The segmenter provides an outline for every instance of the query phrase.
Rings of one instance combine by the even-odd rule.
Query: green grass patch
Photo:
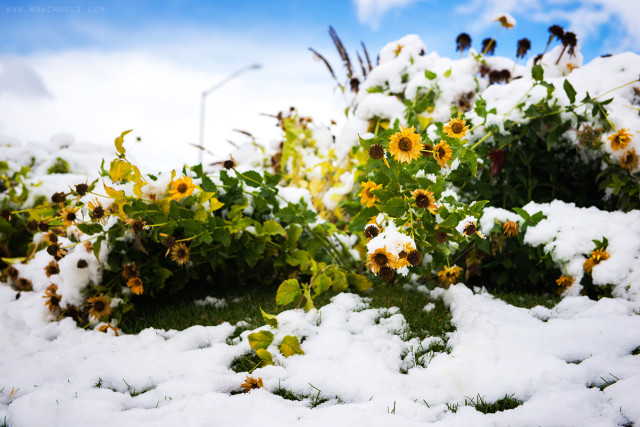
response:
[[[560,295],[548,293],[541,294],[518,293],[501,291],[495,291],[490,293],[497,298],[498,298],[513,306],[525,308],[529,309],[539,305],[547,308],[551,308],[558,304],[562,299]]]
[[[524,402],[515,399],[513,394],[511,395],[506,394],[503,398],[491,403],[486,402],[483,397],[478,394],[475,398],[465,398],[463,406],[473,407],[476,410],[484,414],[494,413],[513,409],[521,405]],[[446,403],[447,408],[450,412],[455,413],[457,412],[461,405],[460,403]]]

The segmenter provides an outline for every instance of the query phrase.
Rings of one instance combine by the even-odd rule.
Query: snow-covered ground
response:
[[[279,326],[274,343],[287,333],[305,337],[301,347],[306,354],[277,359],[279,365],[257,369],[250,375],[264,379],[264,388],[236,395],[246,376],[230,369],[233,359],[251,350],[245,335],[227,342],[235,327],[227,323],[216,326],[195,326],[181,332],[147,329],[136,335],[115,336],[77,328],[70,319],[52,323],[41,316],[42,296],[27,292],[18,300],[9,288],[0,286],[0,386],[0,416],[11,426],[168,426],[299,425],[344,425],[405,426],[432,423],[439,425],[527,425],[608,426],[640,421],[640,405],[636,396],[640,381],[640,357],[630,354],[640,343],[640,304],[623,299],[590,300],[586,297],[568,297],[551,310],[538,306],[530,310],[511,306],[485,293],[476,294],[461,284],[431,293],[430,298],[441,297],[450,308],[456,331],[449,336],[450,353],[436,354],[426,367],[415,366],[402,375],[401,368],[410,366],[411,354],[403,361],[405,350],[421,345],[416,339],[405,343],[399,336],[405,325],[403,316],[394,310],[369,309],[364,298],[351,294],[340,294],[318,311],[289,310],[278,315]],[[478,395],[489,403],[510,395],[524,403],[513,410],[484,415],[463,402]],[[288,401],[272,393],[280,387],[298,393],[330,399],[311,410],[309,401]],[[447,404],[461,404],[456,414],[447,409]],[[607,382],[616,382],[601,390]]]

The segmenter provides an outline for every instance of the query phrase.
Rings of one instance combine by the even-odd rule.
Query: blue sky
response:
[[[46,142],[55,132],[70,132],[78,141],[108,144],[125,129],[132,129],[143,141],[136,146],[141,157],[155,163],[192,162],[199,154],[190,144],[199,142],[200,93],[242,66],[259,62],[263,69],[247,72],[215,92],[207,101],[205,144],[219,158],[232,147],[227,142],[243,143],[242,136],[232,129],[245,129],[259,136],[264,143],[279,137],[274,121],[261,113],[274,114],[291,106],[321,122],[343,119],[347,100],[339,92],[322,63],[315,61],[307,48],[312,47],[327,57],[339,76],[343,78],[342,65],[326,30],[333,25],[355,63],[361,40],[366,44],[374,62],[380,48],[408,34],[419,34],[429,51],[436,51],[442,56],[456,57],[455,38],[461,32],[469,32],[478,51],[483,38],[494,36],[499,25],[492,21],[497,13],[510,13],[517,21],[516,27],[498,33],[496,55],[514,58],[517,40],[526,36],[533,42],[529,58],[544,49],[550,24],[558,24],[577,33],[586,62],[604,53],[640,52],[640,0],[474,0],[456,1],[428,0],[334,0],[313,2],[300,0],[179,1],[121,0],[38,0],[32,1],[0,0],[0,134],[25,142],[32,141]]]
[[[421,36],[429,48],[443,55],[455,55],[455,37],[462,31],[470,33],[477,47],[483,38],[494,35],[495,26],[488,17],[492,12],[504,9],[515,17],[519,24],[513,29],[499,33],[497,55],[513,56],[518,38],[527,37],[533,41],[532,53],[541,51],[546,43],[548,26],[556,23],[572,29],[581,35],[582,51],[587,61],[598,55],[632,49],[637,45],[620,22],[621,11],[610,6],[615,1],[555,1],[544,10],[544,1],[536,1],[537,7],[524,0],[520,2],[478,1],[455,2],[428,0],[374,0],[309,2],[300,0],[190,1],[80,1],[76,0],[44,1],[26,1],[0,0],[0,20],[3,36],[0,40],[0,54],[22,54],[70,49],[93,49],[108,50],[131,46],[151,47],[164,43],[199,35],[204,36],[223,33],[304,49],[309,46],[325,49],[332,48],[326,33],[328,26],[333,24],[347,47],[353,49],[363,40],[373,52],[408,33],[415,33]],[[572,25],[571,20],[581,22],[585,25]],[[217,46],[211,45],[211,53]]]

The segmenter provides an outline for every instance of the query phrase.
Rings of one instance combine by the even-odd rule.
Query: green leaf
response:
[[[259,187],[262,183],[262,178],[261,176],[258,172],[251,170],[244,172],[239,176],[246,182],[246,184],[252,187]]]
[[[261,313],[264,321],[265,321],[265,323],[274,328],[278,328],[278,323],[276,315],[270,314],[265,312],[260,308]]]
[[[528,221],[531,217],[528,212],[521,208],[514,207],[512,210],[522,217],[525,221]]]
[[[451,212],[444,221],[439,224],[439,227],[446,228],[454,227],[458,225],[459,222],[463,219],[464,215],[461,214],[456,212]]]
[[[320,295],[326,291],[330,288],[332,283],[331,278],[324,274],[319,274],[313,281],[312,286],[315,292],[315,295]]]
[[[338,293],[342,292],[347,289],[349,284],[345,275],[342,271],[335,270],[331,272],[332,278],[332,287],[334,292]]]
[[[298,280],[294,278],[295,279],[289,279],[282,282],[277,291],[276,298],[276,305],[286,305],[299,299],[302,295],[302,291],[299,284]]]
[[[380,210],[388,214],[393,217],[403,217],[407,210],[405,203],[403,199],[398,197],[390,198],[385,204],[380,204]]]
[[[565,79],[563,85],[563,87],[569,99],[572,105],[575,101],[576,96],[577,92],[576,91],[567,79]]]
[[[348,283],[358,291],[360,292],[364,291],[368,289],[372,286],[372,282],[367,278],[364,275],[352,273],[348,273],[347,276]]]
[[[273,365],[273,361],[272,356],[270,352],[262,348],[257,348],[256,353],[265,365]]]
[[[466,149],[464,153],[462,158],[463,160],[467,165],[474,176],[476,176],[477,170],[477,157],[476,153],[472,150],[470,149]]]
[[[294,266],[300,266],[300,270],[306,271],[308,268],[310,259],[311,259],[308,252],[303,250],[296,250],[291,254],[287,254],[285,260],[289,265]]]
[[[287,229],[287,245],[292,251],[296,246],[302,232],[302,227],[297,224],[291,223]]]
[[[283,339],[279,347],[280,352],[286,357],[289,357],[296,354],[305,355],[304,351],[300,347],[300,342],[296,336],[286,335]]]
[[[274,337],[274,334],[267,330],[263,330],[258,332],[254,333],[248,335],[248,339],[252,350],[262,349],[266,349],[272,342]]]
[[[452,71],[450,67],[446,72],[445,70],[444,77],[446,78],[450,77]]]
[[[425,70],[425,77],[430,80],[433,80],[437,78],[437,74],[431,71],[427,70]]]
[[[102,225],[101,224],[93,223],[78,223],[77,226],[79,230],[88,235],[92,235],[97,234],[103,231]]]
[[[269,220],[263,223],[263,233],[269,235],[280,235],[286,238],[287,237],[287,233],[284,229],[279,223],[274,220]]]
[[[538,82],[542,81],[544,76],[544,71],[541,65],[536,65],[532,67],[532,78]]]
[[[206,192],[214,193],[218,190],[214,183],[207,175],[203,175],[202,178],[202,182],[200,186],[203,191]]]
[[[99,255],[102,242],[106,239],[105,238],[104,236],[99,236],[93,244],[92,249],[94,255],[97,260],[99,260]]]

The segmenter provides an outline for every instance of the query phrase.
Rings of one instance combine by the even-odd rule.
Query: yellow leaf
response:
[[[289,357],[293,355],[298,354],[305,355],[304,351],[300,347],[299,339],[295,336],[288,335],[283,338],[282,342],[279,347],[280,351],[285,357]]]
[[[256,350],[261,348],[265,349],[272,343],[274,336],[271,332],[264,330],[248,335],[248,339],[252,350]]]
[[[208,217],[207,212],[202,206],[198,206],[194,214],[194,220],[201,222],[205,222],[206,221]]]
[[[133,130],[127,130],[129,131],[124,131],[120,136],[116,138],[114,142],[116,147],[116,149],[119,154],[123,154],[125,153],[125,149],[123,147],[124,140],[124,136],[131,132]]]
[[[256,350],[256,353],[265,365],[273,365],[273,361],[271,353],[264,349],[260,348]]]
[[[132,169],[130,164],[126,161],[121,159],[117,159],[111,162],[110,171],[110,176],[112,181],[116,182],[122,179],[124,179],[128,181],[128,177],[131,173]]]
[[[161,208],[165,214],[168,214],[170,210],[170,207],[171,197],[167,197],[162,199],[161,199],[156,202]]]
[[[110,198],[114,199],[114,203],[117,205],[119,213],[118,215],[122,218],[127,218],[123,210],[123,207],[127,202],[124,190],[116,190],[110,187],[105,184],[103,184],[105,190]]]

